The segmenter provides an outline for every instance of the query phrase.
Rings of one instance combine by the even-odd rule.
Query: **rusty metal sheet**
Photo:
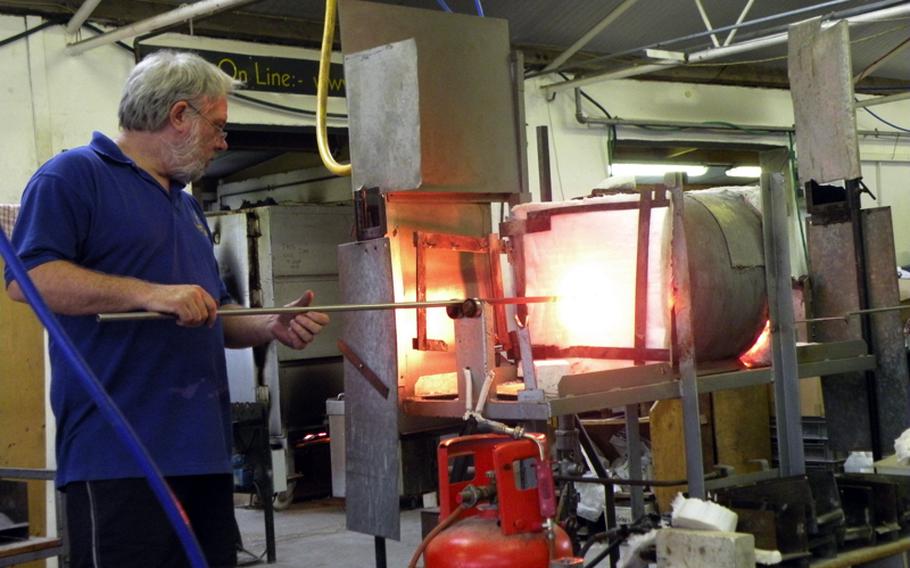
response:
[[[511,72],[508,22],[501,19],[443,12],[437,9],[421,9],[351,0],[342,0],[339,7],[341,42],[345,56],[409,39],[416,47],[416,85],[397,85],[398,77],[375,77],[366,90],[352,87],[365,81],[354,76],[364,71],[365,65],[354,69],[345,64],[349,111],[357,112],[358,107],[382,109],[386,103],[395,108],[412,101],[396,101],[393,97],[418,93],[419,112],[410,118],[384,112],[358,117],[352,114],[349,122],[352,148],[372,148],[368,155],[352,151],[353,187],[378,185],[385,190],[414,189],[414,165],[419,164],[420,191],[487,193],[518,193],[521,189],[520,163],[524,148],[518,146],[518,123]],[[419,143],[397,148],[387,140],[386,132],[400,128],[394,120],[419,120]],[[382,180],[372,172],[394,172],[400,169],[403,180]],[[362,117],[377,122],[371,126],[362,124]],[[365,96],[373,100],[368,103],[359,100]]]
[[[871,342],[877,362],[875,390],[877,400],[880,443],[882,448],[891,448],[895,439],[910,425],[910,385],[906,349],[904,344],[903,325],[899,311],[890,311],[870,314]],[[886,307],[898,305],[900,301],[895,265],[896,265],[891,211],[888,207],[861,210],[862,217],[869,303],[869,308]]]
[[[799,154],[799,178],[802,185],[812,180],[822,183],[861,177],[855,114],[848,23],[843,21],[823,30],[820,17],[790,26],[788,65],[791,97],[794,109],[797,147]]]
[[[811,313],[813,317],[839,316],[857,309],[860,303],[857,287],[857,268],[853,260],[854,256],[853,232],[849,222],[824,225],[807,225],[807,240],[811,270]],[[868,397],[864,373],[854,372],[822,377],[822,387],[831,448],[836,451],[847,452],[859,449],[871,449],[872,445]],[[811,324],[810,332],[812,340],[824,342],[863,339],[858,317],[847,322],[837,321]]]
[[[349,530],[396,540],[400,539],[399,498],[399,479],[398,378],[395,311],[352,311],[345,314],[342,339],[360,354],[363,363],[389,388],[388,398],[381,396],[350,360],[344,362],[346,461],[346,504],[347,526]],[[383,238],[339,245],[338,258],[342,300],[347,303],[382,303],[395,301],[389,239]]]

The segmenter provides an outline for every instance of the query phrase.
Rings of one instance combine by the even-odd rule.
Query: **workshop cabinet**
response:
[[[238,303],[246,307],[266,307],[283,306],[295,300],[308,289],[315,292],[315,305],[337,304],[339,300],[336,245],[350,240],[353,222],[353,211],[350,205],[301,204],[262,206],[238,211],[210,213],[209,220],[222,277],[230,293]],[[305,350],[297,351],[275,343],[265,348],[226,350],[232,402],[266,402],[269,409],[269,431],[273,447],[284,449],[284,458],[273,451],[273,459],[283,459],[288,466],[288,479],[295,480],[293,450],[306,434],[324,430],[326,400],[344,390],[341,357],[336,345],[341,326],[336,318]],[[284,480],[275,475],[276,491],[283,490]],[[274,470],[280,471],[281,464],[273,463]]]

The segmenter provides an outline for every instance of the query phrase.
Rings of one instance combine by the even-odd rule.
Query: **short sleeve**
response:
[[[72,181],[57,173],[44,173],[40,171],[29,181],[22,198],[21,205],[12,237],[12,244],[27,270],[51,261],[60,260],[79,262],[91,222],[91,210],[86,199]],[[4,273],[6,285],[13,279],[8,266]]]

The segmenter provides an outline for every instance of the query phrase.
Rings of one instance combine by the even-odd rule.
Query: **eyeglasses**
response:
[[[217,134],[221,137],[222,140],[226,140],[228,133],[224,130],[224,126],[220,126],[212,121],[207,117],[189,101],[184,101],[190,109],[216,130]]]

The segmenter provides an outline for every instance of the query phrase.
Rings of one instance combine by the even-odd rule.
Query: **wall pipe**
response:
[[[178,8],[116,29],[98,36],[85,40],[68,44],[65,49],[65,53],[69,55],[77,55],[91,49],[154,31],[197,18],[210,16],[220,12],[256,2],[257,0],[203,0],[190,4],[184,5]]]
[[[722,122],[697,122],[639,119],[608,118],[602,117],[588,117],[581,108],[581,97],[579,89],[576,89],[576,119],[580,124],[589,125],[648,128],[674,128],[690,130],[711,131],[720,131],[743,134],[787,134],[795,132],[795,127],[765,125],[739,125]],[[903,132],[895,131],[865,130],[858,130],[856,134],[866,137],[870,136],[875,137],[902,138],[910,140],[910,136]],[[879,98],[863,99],[871,103],[855,105],[859,107],[870,106],[880,99]],[[910,98],[910,94],[902,94],[901,98]],[[897,99],[881,100],[882,104]]]
[[[340,164],[333,157],[327,141],[327,127],[326,122],[328,87],[335,22],[336,0],[326,0],[323,35],[321,47],[317,85],[317,105],[316,122],[317,146],[320,157],[325,167],[333,174],[339,176],[352,176],[352,164]]]
[[[76,375],[98,408],[144,473],[153,492],[163,508],[176,533],[193,568],[206,568],[207,564],[198,542],[182,512],[179,502],[173,494],[150,455],[127,420],[108,394],[46,304],[29,276],[4,231],[0,231],[0,253],[13,275],[28,302],[52,339],[58,344],[66,360],[77,371]]]

